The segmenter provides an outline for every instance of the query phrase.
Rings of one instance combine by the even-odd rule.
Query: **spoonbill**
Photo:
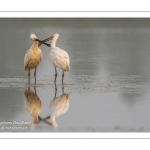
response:
[[[53,34],[55,35],[49,37],[46,41],[52,40],[51,45],[47,45],[49,48],[50,46],[50,60],[54,66],[55,70],[55,78],[54,82],[56,82],[57,72],[57,71],[56,67],[60,68],[62,71],[62,83],[63,85],[64,73],[65,72],[70,70],[70,59],[68,54],[65,50],[61,49],[58,47],[56,47],[56,41],[58,40],[59,34],[55,33],[57,34]]]
[[[30,37],[30,39],[34,41],[33,45],[29,48],[30,49],[26,51],[24,59],[24,68],[25,72],[28,72],[28,78],[30,78],[30,71],[34,70],[35,69],[34,73],[34,77],[36,77],[36,71],[37,67],[41,61],[42,59],[42,52],[40,48],[39,47],[42,43],[50,47],[50,44],[44,43],[45,42],[46,42],[48,38],[42,41],[39,40],[35,34],[31,34]],[[36,78],[35,79],[36,81]]]

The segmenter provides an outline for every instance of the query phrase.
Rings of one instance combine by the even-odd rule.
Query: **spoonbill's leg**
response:
[[[30,86],[30,71],[28,71],[28,83]]]
[[[36,71],[37,67],[35,67],[34,75],[35,81],[35,87],[36,85]]]
[[[64,76],[64,72],[63,70],[62,77],[62,83],[63,85]]]
[[[37,95],[36,92],[36,86],[35,84],[34,89],[35,95]]]
[[[57,74],[57,70],[55,66],[55,78],[54,82],[56,83]]]
[[[35,87],[36,85],[36,75],[35,77]]]
[[[57,86],[55,81],[55,94],[54,98],[56,98],[57,92]]]
[[[62,94],[64,94],[64,84],[62,84]]]
[[[36,70],[37,66],[36,68],[35,66],[34,77],[36,77]]]
[[[30,93],[30,82],[28,80],[28,90]]]

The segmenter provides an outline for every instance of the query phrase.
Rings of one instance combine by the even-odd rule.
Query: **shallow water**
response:
[[[0,132],[150,132],[150,118],[148,114],[150,113],[150,66],[149,68],[150,60],[150,44],[149,40],[150,34],[150,19],[108,19],[59,19],[61,18],[53,19],[49,18],[37,19],[4,19],[0,19],[1,26],[0,30],[1,34],[0,79]],[[41,46],[43,54],[43,59],[37,69],[37,83],[34,87],[34,82],[33,73],[31,73],[31,79],[30,90],[28,86],[27,74],[23,71],[23,65],[24,55],[26,51],[33,43],[29,37],[31,33],[35,33],[41,40],[46,38],[55,33],[61,34],[56,45],[67,51],[70,56],[71,64],[71,68],[70,72],[65,73],[64,88],[64,93],[69,93],[69,99],[63,100],[61,98],[63,92],[61,82],[61,71],[58,69],[57,88],[57,97],[62,100],[54,99],[55,94],[54,73],[54,69],[49,59],[49,48],[44,45]],[[39,124],[34,124],[34,118],[30,111],[36,104],[33,103],[41,103],[41,108],[38,104],[40,115]],[[51,115],[52,110],[54,111],[57,107],[57,115],[55,124],[51,119],[44,120],[44,118]],[[30,100],[25,99],[25,90],[27,90],[29,95],[33,93]],[[50,103],[56,104],[54,108],[50,108]],[[66,101],[66,105],[59,105],[60,103]],[[26,106],[28,101],[30,104]]]

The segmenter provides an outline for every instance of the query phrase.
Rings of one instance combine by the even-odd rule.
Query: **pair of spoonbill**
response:
[[[63,50],[58,47],[56,47],[56,41],[58,40],[59,34],[55,34],[46,39],[42,41],[38,39],[36,35],[32,34],[30,35],[30,39],[34,41],[33,45],[30,48],[26,53],[24,59],[24,69],[27,73],[28,71],[28,77],[30,80],[30,71],[35,70],[34,73],[34,77],[36,77],[36,71],[37,67],[41,61],[42,59],[42,52],[40,48],[38,47],[42,44],[44,44],[49,47],[50,47],[50,60],[54,66],[55,70],[55,78],[54,82],[56,82],[57,75],[57,71],[56,67],[60,68],[62,71],[62,84],[63,82],[64,76],[64,72],[69,71],[70,69],[70,59],[68,53],[64,50]],[[47,41],[50,41],[48,40],[52,40],[51,44],[44,43]]]

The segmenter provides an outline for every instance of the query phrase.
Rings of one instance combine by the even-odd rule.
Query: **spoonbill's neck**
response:
[[[34,47],[38,47],[39,45],[39,41],[34,41],[33,46]]]
[[[52,49],[54,47],[56,47],[56,42],[58,38],[53,37],[55,38],[52,39],[51,45]]]
[[[31,47],[31,48],[34,52],[38,52],[37,51],[39,48],[39,42],[37,41],[35,41]]]

